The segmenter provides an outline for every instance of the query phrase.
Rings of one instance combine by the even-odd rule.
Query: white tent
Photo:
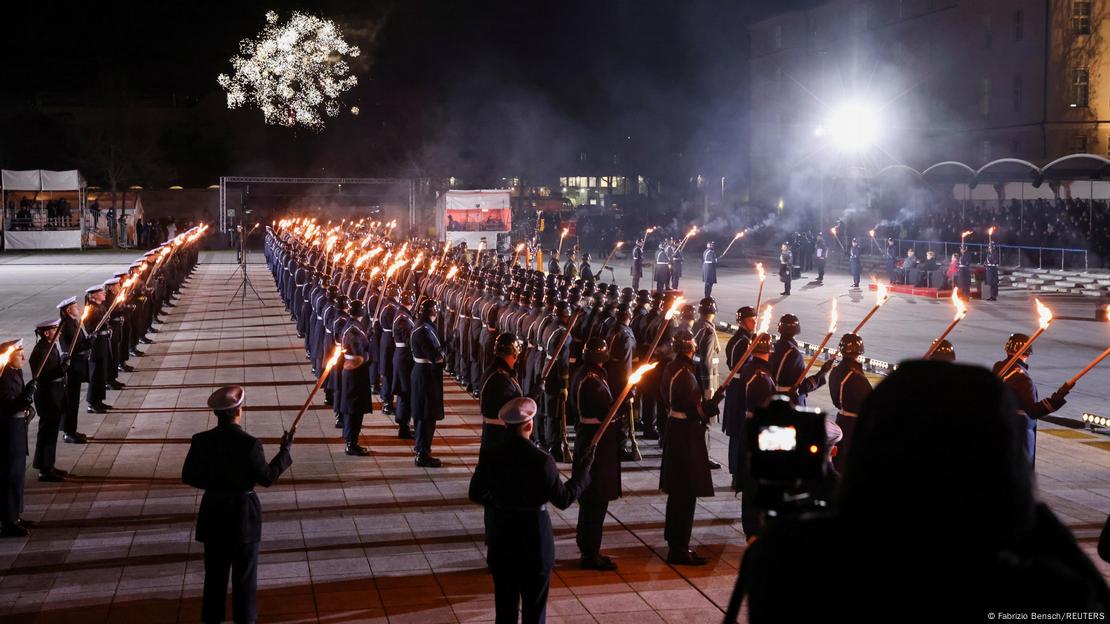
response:
[[[82,248],[83,242],[87,183],[79,171],[23,170],[1,170],[0,175],[0,189],[3,195],[4,216],[3,222],[3,245],[6,250]],[[46,219],[42,207],[42,202],[71,193],[76,195],[78,211],[75,225],[69,220],[62,224]],[[38,205],[29,219],[17,219],[14,209],[14,194],[21,195],[21,205],[24,200],[30,200]],[[18,222],[19,227],[13,228],[13,222]]]

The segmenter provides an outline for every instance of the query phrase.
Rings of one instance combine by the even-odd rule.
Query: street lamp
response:
[[[859,152],[872,146],[878,141],[881,129],[881,122],[877,107],[862,101],[849,101],[834,107],[824,122],[815,129],[815,136],[827,139],[835,148],[843,152]]]

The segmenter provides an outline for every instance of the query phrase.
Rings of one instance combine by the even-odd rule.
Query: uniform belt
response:
[[[347,354],[344,354],[344,359],[347,360],[353,360],[361,356],[359,356]]]
[[[669,411],[669,418],[681,419],[683,420],[687,419],[687,415],[682,412],[673,411]]]
[[[393,331],[392,329],[388,329],[382,328],[382,331],[388,333],[392,333]]]
[[[316,316],[317,319],[322,321],[323,319],[323,317],[319,315]]]
[[[506,423],[502,420],[498,418],[483,418],[483,424],[495,426],[506,426]]]
[[[91,350],[79,350],[74,353],[75,356],[88,356],[91,352]]]
[[[598,425],[602,424],[600,420],[595,418],[579,418],[579,423],[586,424],[594,425]]]
[[[415,363],[426,364],[432,364],[435,363],[431,360],[424,358],[413,357],[413,359]]]
[[[714,264],[715,262],[716,261],[707,260],[702,262],[704,263],[702,264]]]
[[[403,342],[394,342],[395,348],[403,348],[407,347],[407,343]]]
[[[792,390],[792,386],[776,386],[776,392],[789,392]]]
[[[97,333],[98,336],[107,336],[111,334],[110,330],[99,330]]]
[[[665,265],[669,263],[665,262],[657,262],[654,264],[659,265]]]
[[[837,414],[842,415],[848,417],[856,418],[860,415],[858,413],[846,411],[844,410],[839,410]]]
[[[1017,413],[1018,415],[1028,417],[1028,414],[1023,410],[1017,410]]]
[[[332,334],[333,332],[329,329],[325,328],[325,332],[328,334]]]

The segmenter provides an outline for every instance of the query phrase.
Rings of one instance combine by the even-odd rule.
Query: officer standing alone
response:
[[[444,418],[442,367],[445,361],[442,348],[435,325],[439,310],[438,301],[427,299],[421,303],[419,314],[420,322],[410,337],[410,348],[414,364],[411,376],[412,418],[415,425],[415,462],[418,467],[439,468],[443,463],[430,454],[436,423]]]
[[[643,252],[645,241],[643,238],[637,240],[632,252],[632,261],[630,270],[632,281],[632,289],[638,291],[639,289],[639,282],[643,275]]]
[[[24,488],[28,447],[27,429],[28,425],[27,411],[32,405],[37,383],[33,380],[25,384],[22,368],[24,361],[23,341],[19,339],[0,343],[0,354],[11,349],[9,360],[0,373],[0,537],[26,537],[30,532],[21,517],[24,501]]]
[[[217,427],[194,435],[182,471],[182,482],[204,491],[198,514],[195,539],[204,544],[204,563],[205,575],[201,618],[206,624],[224,621],[228,577],[230,572],[232,587],[233,619],[236,623],[257,621],[256,595],[258,552],[261,537],[261,505],[253,489],[257,484],[268,488],[292,463],[290,452],[292,432],[283,433],[280,450],[270,462],[266,462],[261,442],[241,428],[240,421],[245,394],[241,386],[226,386],[215,391],[206,402],[217,418]]]
[[[715,252],[715,242],[709,241],[703,255],[702,274],[704,285],[704,297],[708,298],[712,296],[712,291],[714,286],[717,281],[717,269],[718,259]]]
[[[508,624],[520,621],[524,624],[545,622],[551,572],[555,563],[554,538],[547,502],[566,510],[590,483],[591,457],[581,457],[574,465],[571,479],[563,483],[553,457],[530,442],[537,405],[531,398],[516,398],[506,404],[497,415],[507,428],[504,442],[479,459],[469,486],[469,498],[489,510],[487,533],[487,564],[493,576],[497,624]]]
[[[39,471],[38,480],[44,482],[60,482],[65,480],[65,472],[56,468],[56,452],[61,421],[65,408],[66,354],[62,352],[59,342],[54,339],[60,324],[59,319],[52,319],[39,323],[36,327],[37,340],[30,357],[31,370],[37,372],[34,402],[39,421],[35,452],[32,467]]]

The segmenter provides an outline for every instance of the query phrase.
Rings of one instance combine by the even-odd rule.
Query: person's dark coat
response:
[[[546,504],[551,503],[560,509],[567,509],[590,483],[588,474],[563,482],[552,456],[519,435],[508,435],[504,442],[480,457],[469,487],[469,499],[490,509],[487,537],[488,544],[487,563],[495,574],[505,571],[518,571],[522,573],[550,572],[555,563],[553,531]]]
[[[241,544],[261,541],[261,505],[253,490],[257,484],[268,488],[293,463],[288,449],[282,448],[270,462],[266,462],[261,442],[238,425],[228,423],[194,435],[182,471],[183,482],[196,488],[205,490],[198,514],[195,539],[199,542]]]
[[[880,621],[912,605],[914,621],[951,621],[956,613],[977,621],[997,612],[1107,612],[1110,608],[1110,592],[1104,579],[1050,509],[1036,502],[1028,463],[1024,451],[1024,425],[1016,416],[1016,402],[1000,380],[983,368],[932,361],[904,363],[875,389],[864,404],[837,499],[830,514],[773,521],[745,553],[740,574],[751,622]],[[959,431],[959,435],[945,436],[943,452],[938,452],[936,437],[921,432]],[[798,588],[805,588],[805,600],[798,599]]]
[[[23,374],[22,370],[8,365],[0,375],[0,521],[13,523],[19,519],[23,509],[23,497],[28,447],[26,410],[31,406],[32,398],[25,389]]]
[[[677,354],[667,365],[659,379],[660,398],[671,414],[665,429],[664,451],[660,471],[660,489],[666,493],[681,493],[698,497],[714,496],[714,491],[705,440],[706,424],[702,406],[703,390],[698,380],[695,365],[689,356]],[[674,418],[674,413],[681,414],[684,418]]]
[[[568,412],[577,424],[574,452],[575,457],[582,457],[607,415],[614,399],[602,367],[586,364],[577,370],[571,380],[568,404]],[[622,495],[620,457],[623,435],[618,422],[614,422],[608,428],[599,442],[591,470],[591,484],[581,492],[580,500],[597,503],[615,500]]]

